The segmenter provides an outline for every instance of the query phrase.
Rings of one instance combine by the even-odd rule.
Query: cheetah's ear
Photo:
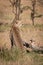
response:
[[[32,38],[30,41],[33,42]]]

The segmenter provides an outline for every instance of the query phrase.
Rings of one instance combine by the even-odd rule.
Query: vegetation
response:
[[[13,25],[11,25],[12,23],[11,24],[3,24],[3,25],[0,25],[0,32],[3,32],[4,31],[5,33],[7,32],[5,32],[6,30],[9,31],[11,29],[11,31],[12,33],[15,33],[16,30],[17,29],[17,33],[18,33],[18,27],[14,28],[15,25],[14,25],[16,21],[16,24],[18,24],[19,20],[20,20],[20,14],[23,13],[23,11],[30,9],[31,10],[31,14],[30,14],[31,16],[30,15],[32,22],[33,25],[30,24],[22,24],[22,26],[20,27],[20,29],[23,34],[22,37],[24,37],[26,34],[27,33],[26,39],[28,39],[29,40],[32,37],[33,38],[34,37],[34,38],[37,38],[38,37],[38,39],[40,41],[40,39],[41,39],[41,41],[43,41],[42,39],[43,39],[43,24],[36,24],[34,25],[34,22],[36,22],[34,21],[35,17],[39,18],[42,17],[43,15],[41,15],[40,14],[37,16],[37,14],[36,13],[38,12],[35,12],[35,5],[36,5],[36,0],[33,1],[31,0],[31,3],[32,3],[32,10],[31,7],[28,6],[24,6],[23,7],[21,6],[21,0],[9,0],[11,4],[12,7],[12,12],[13,12],[13,14],[15,14],[15,17],[14,20],[12,21],[13,22]],[[9,50],[8,49],[5,49],[5,47],[1,49],[0,47],[0,65],[43,65],[43,54],[41,54],[40,53],[39,54],[35,52],[33,52],[32,51],[28,53],[26,51],[21,51],[21,49],[19,49],[17,46],[16,47],[13,47]],[[5,15],[2,12],[0,12],[0,17],[1,17],[1,19],[4,19],[5,18],[6,20],[10,19],[11,20],[12,19],[12,16],[9,15],[9,16],[8,15],[4,17],[3,17]],[[22,38],[19,38],[19,34],[18,35],[16,34],[18,38],[16,40],[17,41],[17,44],[20,44],[21,41],[21,44],[22,44],[21,40],[19,42],[17,40]],[[16,8],[16,11],[14,12],[14,7]],[[15,40],[15,37],[14,37],[14,40]],[[35,14],[36,14],[36,17]],[[12,30],[14,30],[12,31]],[[30,37],[30,36],[32,36]],[[41,38],[39,39],[39,38]],[[33,25],[34,25],[34,26]],[[30,35],[31,34],[31,35]],[[3,35],[2,35],[3,36]],[[15,36],[15,35],[14,36]],[[29,35],[29,36],[28,35]],[[30,37],[30,38],[29,38]],[[28,38],[29,38],[29,39]],[[37,39],[36,39],[37,40]],[[2,41],[3,41],[3,40]],[[3,42],[4,43],[4,42]],[[16,43],[15,43],[16,44]],[[22,45],[21,45],[22,46]]]
[[[6,25],[1,25],[0,28],[0,32],[3,32],[7,30],[8,31],[11,27],[11,25],[5,24]]]
[[[2,64],[4,65],[3,62],[6,63],[5,65],[8,64],[8,65],[11,65],[11,62],[13,64],[12,62],[14,62],[17,63],[17,65],[28,65],[29,62],[29,65],[34,65],[35,64],[35,65],[43,65],[43,55],[42,54],[39,54],[34,52],[30,52],[31,53],[23,52],[23,55],[21,55],[22,52],[18,49],[17,48],[13,48],[14,49],[8,50],[6,49],[6,50],[4,49],[0,53],[0,58],[2,60]],[[10,61],[10,64],[9,64]],[[20,63],[18,64],[18,63]]]
[[[6,61],[17,61],[19,59],[22,52],[18,49],[16,47],[14,48],[10,49],[12,50],[5,49],[3,48],[0,52],[0,58]]]

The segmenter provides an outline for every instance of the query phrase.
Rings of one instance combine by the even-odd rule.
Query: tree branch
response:
[[[22,12],[29,9],[32,11],[32,8],[29,6],[24,6],[21,8],[21,12]]]

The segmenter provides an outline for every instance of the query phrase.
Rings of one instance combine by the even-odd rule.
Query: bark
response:
[[[16,11],[16,16],[15,16],[18,21],[20,17],[20,11],[21,7],[20,9],[21,1],[22,0],[16,0],[16,7],[15,5]]]
[[[32,8],[31,17],[32,23],[34,26],[34,22],[35,14],[35,10],[36,0],[32,0]]]

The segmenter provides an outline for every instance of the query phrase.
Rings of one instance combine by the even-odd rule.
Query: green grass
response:
[[[43,65],[43,55],[41,56],[40,54],[33,52],[29,52],[31,53],[24,52],[22,56],[22,53],[19,49],[15,48],[10,49],[12,50],[6,50],[8,49],[5,50],[4,48],[2,52],[0,52],[0,61],[2,59],[4,63],[5,60],[6,63],[10,62],[15,62],[13,63],[18,62],[19,64],[20,65],[28,65],[29,62],[29,65]],[[11,64],[12,63],[10,63],[10,64]]]
[[[6,49],[3,49],[0,53],[0,58],[6,61],[16,61],[21,57],[20,54],[21,56],[21,51],[19,50],[20,49],[14,48],[10,50]]]
[[[0,31],[3,31],[8,30],[12,27],[9,25],[1,25],[0,27]]]
[[[42,55],[35,52],[30,52],[32,53],[27,54],[29,58],[30,57],[32,61],[33,59],[33,61],[32,65],[43,65],[43,53],[42,56],[40,56]]]
[[[28,24],[23,24],[22,27],[27,28],[31,28],[29,27],[34,28],[43,28],[43,24],[37,24],[33,26],[34,25]]]
[[[37,24],[33,26],[34,25],[28,24],[24,24],[21,26],[21,30],[26,29],[24,30],[28,29],[32,30],[36,29],[35,30],[43,31],[43,24]],[[0,27],[0,31],[9,30],[7,29],[11,28],[11,25],[3,25],[1,26]]]

